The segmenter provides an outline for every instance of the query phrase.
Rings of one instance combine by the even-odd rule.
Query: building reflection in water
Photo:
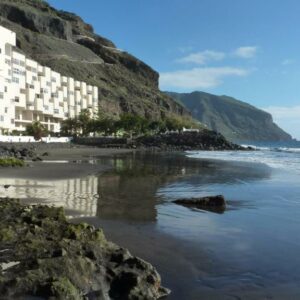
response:
[[[69,179],[54,181],[41,181],[17,179],[0,179],[0,186],[2,197],[18,198],[22,200],[23,202],[32,204],[43,203],[52,205],[65,207],[67,215],[79,217],[88,216],[95,216],[97,211],[98,193],[98,178],[95,176],[89,176],[83,178]],[[9,188],[4,189],[4,185],[9,185]]]
[[[207,186],[222,185],[233,185],[269,178],[271,172],[265,167],[261,168],[247,164],[238,164],[214,161],[197,160],[171,153],[157,155],[137,153],[126,156],[100,159],[93,162],[103,165],[112,165],[112,170],[100,175],[89,176],[81,178],[52,181],[44,181],[13,179],[0,179],[0,191],[3,197],[13,197],[20,198],[27,203],[43,203],[65,207],[67,215],[75,217],[97,217],[102,219],[117,220],[124,220],[132,222],[156,222],[159,208],[161,203],[166,203],[176,197],[184,196],[187,191],[197,197]],[[161,188],[166,188],[167,193],[161,193]],[[4,185],[10,185],[9,189],[4,189]]]

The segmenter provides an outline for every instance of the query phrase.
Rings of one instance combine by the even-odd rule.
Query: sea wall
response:
[[[38,141],[36,141],[33,136],[20,136],[4,135],[0,135],[0,142],[11,143],[31,143],[40,142]],[[73,138],[67,137],[43,137],[41,141],[47,143],[69,143],[72,139]]]

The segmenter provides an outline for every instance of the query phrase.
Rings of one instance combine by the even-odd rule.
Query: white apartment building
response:
[[[89,109],[92,115],[97,114],[98,102],[98,88],[62,75],[54,71],[47,67],[41,65],[15,50],[16,42],[16,34],[0,25],[0,130],[0,134],[6,133],[15,130],[24,131],[27,125],[35,121],[39,121],[47,127],[49,131],[55,132],[59,132],[61,122],[65,119],[77,116],[84,109]]]

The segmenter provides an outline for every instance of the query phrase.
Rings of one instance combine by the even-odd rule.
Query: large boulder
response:
[[[211,196],[196,198],[188,198],[178,199],[172,202],[176,203],[174,204],[182,205],[187,207],[196,208],[207,210],[217,210],[224,211],[226,207],[226,202],[224,196],[220,195],[216,195],[218,196]]]

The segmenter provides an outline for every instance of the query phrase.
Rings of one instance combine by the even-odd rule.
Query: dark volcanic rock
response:
[[[138,258],[134,257],[126,250],[106,240],[102,231],[98,230],[87,224],[71,224],[66,220],[63,209],[44,206],[22,206],[16,199],[0,199],[0,299],[19,299],[29,297],[40,297],[40,299],[158,299],[166,295],[170,292],[161,286],[159,274],[150,264]]]
[[[188,207],[200,208],[202,209],[225,210],[226,206],[225,198],[221,195],[216,195],[218,196],[210,196],[198,198],[179,199],[172,202],[174,202],[174,203]]]
[[[33,162],[43,161],[43,159],[38,156],[33,158],[32,159]]]
[[[245,150],[247,149],[228,141],[220,134],[213,131],[207,130],[206,129],[199,132],[192,132],[176,133],[164,134],[153,136],[149,136],[138,138],[136,141],[136,145],[140,147],[150,147],[157,148],[165,150]],[[248,147],[247,150],[251,150]]]
[[[27,158],[31,158],[36,156],[35,151],[34,151],[32,146],[26,147],[25,147],[21,144],[8,145],[2,144],[4,145],[0,145],[0,157],[13,157],[21,159]]]

